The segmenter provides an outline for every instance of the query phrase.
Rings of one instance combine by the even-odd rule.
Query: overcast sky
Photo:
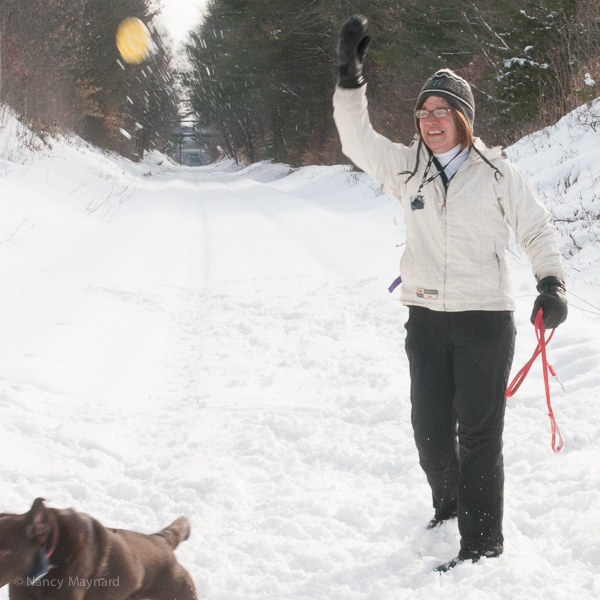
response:
[[[207,4],[209,0],[163,0],[162,21],[169,32],[174,42],[178,43],[184,40],[187,33],[201,18],[201,11]]]

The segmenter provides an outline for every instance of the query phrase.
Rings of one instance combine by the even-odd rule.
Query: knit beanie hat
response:
[[[459,110],[465,117],[472,131],[473,129],[475,110],[474,99],[470,85],[467,81],[449,69],[441,69],[428,79],[421,91],[418,97],[416,107],[419,107],[426,98],[432,96],[442,97]],[[419,130],[418,121],[417,119],[417,130]]]

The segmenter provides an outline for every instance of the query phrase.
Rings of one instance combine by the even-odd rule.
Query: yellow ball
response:
[[[118,27],[116,35],[116,44],[119,51],[126,62],[134,64],[138,64],[144,61],[150,53],[152,39],[149,31],[145,24],[139,19],[134,17],[130,17],[123,20]]]

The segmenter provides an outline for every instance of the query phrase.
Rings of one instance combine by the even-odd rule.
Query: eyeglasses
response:
[[[435,118],[440,119],[445,117],[453,110],[449,108],[437,108],[432,111],[427,110],[423,109],[417,110],[415,111],[415,115],[417,119],[424,119],[428,118],[431,113]]]

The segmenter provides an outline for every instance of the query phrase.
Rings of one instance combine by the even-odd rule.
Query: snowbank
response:
[[[556,125],[535,133],[524,138],[507,150],[509,157],[523,168],[553,214],[560,233],[565,257],[578,257],[571,265],[580,272],[582,267],[589,266],[589,252],[585,251],[588,247],[597,247],[600,241],[600,98],[563,117]],[[583,250],[582,256],[576,256]]]

